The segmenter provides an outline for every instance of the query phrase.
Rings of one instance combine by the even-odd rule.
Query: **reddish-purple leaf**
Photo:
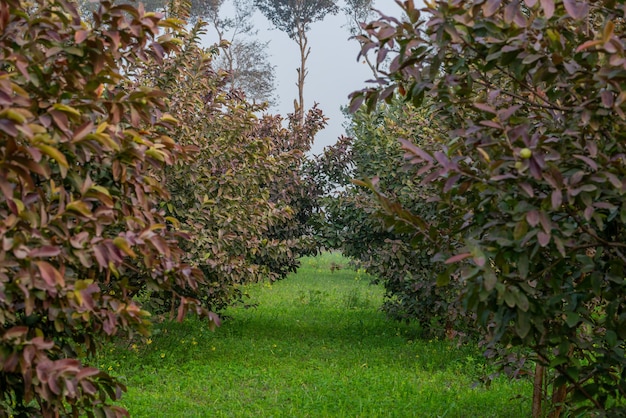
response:
[[[59,271],[49,263],[45,261],[37,261],[36,263],[40,272],[42,278],[46,283],[49,287],[54,287],[58,284],[63,284],[64,282],[63,277]]]
[[[463,260],[472,256],[472,253],[460,253],[462,254],[458,254],[449,258],[445,261],[445,264],[450,264],[458,262]]]
[[[590,158],[586,156],[577,154],[575,154],[572,156],[586,163],[593,171],[597,171],[598,167],[596,162]]]
[[[209,321],[217,327],[221,326],[221,318],[217,314],[213,312],[209,312],[208,315],[208,317]]]
[[[537,210],[530,210],[526,215],[526,219],[529,225],[533,227],[535,227],[539,222],[539,214]]]
[[[534,197],[534,193],[533,189],[531,185],[525,182],[523,182],[519,184],[520,188],[530,197]]]
[[[83,42],[88,37],[89,33],[89,31],[80,29],[82,30],[77,30],[74,35],[74,39],[76,44],[79,44]]]
[[[97,245],[93,247],[95,257],[98,263],[101,268],[107,268],[108,266],[108,252],[105,245]]]
[[[500,123],[490,120],[482,120],[484,121],[480,121],[480,125],[486,126],[492,128],[499,129],[503,129],[503,127]]]
[[[621,190],[624,186],[624,183],[617,176],[612,173],[608,172],[603,172],[604,175],[614,187]]]
[[[553,210],[557,210],[561,208],[562,202],[563,197],[562,192],[560,189],[555,189],[551,194],[551,203]]]
[[[513,21],[515,17],[519,12],[519,3],[516,1],[510,1],[504,10],[504,15],[503,15],[505,23],[509,24]]]
[[[66,113],[59,110],[54,109],[49,112],[49,114],[52,118],[57,127],[62,131],[67,133],[69,131],[68,122],[68,117]]]
[[[24,326],[15,326],[11,328],[4,332],[2,336],[3,340],[8,341],[15,339],[20,339],[28,333],[28,327]]]
[[[54,257],[60,254],[61,252],[60,248],[55,246],[41,246],[43,247],[36,248],[30,251],[29,257],[34,258],[43,257],[45,258],[50,257]]]
[[[555,8],[555,4],[554,0],[540,0],[540,3],[545,15],[546,19],[550,19],[554,14]]]
[[[83,389],[83,391],[89,395],[94,395],[97,391],[97,389],[93,383],[88,380],[80,380],[80,384]]]
[[[100,370],[96,368],[92,367],[84,367],[77,373],[76,377],[79,381],[88,377],[94,376],[100,373]]]
[[[185,298],[181,298],[179,307],[178,308],[177,320],[178,322],[182,322],[184,318],[187,311],[186,306],[186,300]]]
[[[601,98],[603,106],[607,108],[612,108],[614,103],[614,94],[610,91],[604,90],[601,94]]]
[[[566,254],[564,245],[562,241],[559,237],[555,235],[556,236],[552,236],[552,238],[557,248],[557,249],[562,257],[566,257]]]
[[[55,346],[53,341],[47,341],[42,337],[36,337],[31,340],[30,339],[30,344],[35,347],[39,350],[48,350]]]
[[[500,122],[504,122],[508,120],[517,110],[521,108],[521,105],[515,105],[506,109],[500,110],[498,112],[498,118]]]
[[[362,105],[364,101],[364,95],[360,95],[353,98],[350,105],[349,110],[350,113],[355,113]]]
[[[545,247],[550,241],[550,234],[546,233],[543,231],[539,231],[537,235],[538,241],[541,247]]]
[[[592,47],[597,46],[602,44],[602,41],[600,40],[591,40],[587,41],[577,47],[576,52],[580,52],[586,49],[588,49]]]
[[[396,29],[393,26],[389,25],[384,25],[379,31],[377,35],[377,37],[381,40],[385,40],[390,38],[396,33]]]
[[[500,6],[501,2],[501,0],[487,0],[483,5],[482,9],[483,13],[486,17],[489,17],[496,13],[496,12]]]
[[[497,112],[494,108],[489,105],[485,103],[476,102],[472,105],[478,109],[488,113],[490,113],[494,115],[498,113]]]
[[[552,227],[551,221],[549,219],[547,215],[544,211],[539,211],[540,222],[543,228],[546,233],[551,233]]]
[[[79,127],[75,129],[73,133],[72,140],[73,142],[77,142],[83,139],[85,139],[83,138],[94,130],[94,125],[92,121],[88,121]]]
[[[460,173],[455,175],[451,176],[446,182],[443,189],[443,192],[446,193],[451,190],[461,177]]]
[[[61,388],[58,383],[56,374],[54,374],[48,376],[47,384],[49,388],[54,394],[58,396],[61,392]]]
[[[571,17],[576,20],[580,20],[587,14],[588,10],[588,3],[580,3],[575,0],[562,0],[565,7],[567,14]]]
[[[401,144],[401,148],[411,154],[420,157],[420,159],[429,163],[433,163],[434,161],[433,157],[427,152],[418,147],[410,141],[407,140],[400,137],[399,141]]]

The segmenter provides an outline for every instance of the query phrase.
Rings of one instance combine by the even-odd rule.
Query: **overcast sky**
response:
[[[311,52],[308,62],[308,75],[306,81],[304,94],[306,109],[310,108],[316,101],[329,119],[327,128],[318,134],[312,149],[313,154],[320,154],[325,146],[335,143],[338,137],[345,132],[343,125],[345,119],[339,108],[348,104],[348,95],[353,91],[361,89],[366,85],[365,81],[373,77],[367,64],[356,62],[360,44],[354,40],[349,40],[350,34],[346,26],[347,21],[345,16],[339,14],[335,16],[328,16],[324,21],[314,23],[308,35]],[[254,23],[259,30],[258,36],[262,39],[270,41],[269,46],[270,62],[276,66],[276,73],[278,105],[270,110],[285,115],[293,111],[293,103],[297,96],[296,80],[299,63],[299,51],[296,43],[284,33],[274,29],[269,21],[258,11],[254,17]],[[401,11],[394,0],[376,0],[374,7],[390,15],[399,16]],[[226,6],[222,11],[229,12]]]

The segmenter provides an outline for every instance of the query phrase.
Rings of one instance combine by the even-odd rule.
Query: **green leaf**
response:
[[[475,262],[477,266],[481,267],[485,266],[486,260],[487,262],[487,258],[486,256],[480,247],[476,246],[477,247],[472,248],[471,255],[472,253],[473,261]]]
[[[517,320],[515,323],[515,330],[518,336],[523,339],[527,336],[530,330],[531,326],[530,320],[530,316],[526,311],[517,310]]]
[[[92,218],[92,213],[88,205],[88,204],[81,200],[82,201],[73,201],[67,204],[66,207],[66,211],[70,211],[75,212],[79,214],[88,218]]]
[[[119,236],[115,238],[114,237],[113,242],[116,247],[122,251],[127,255],[133,258],[137,258],[135,253],[129,245],[127,240],[123,237]]]
[[[520,288],[513,288],[513,293],[515,301],[515,305],[522,311],[527,312],[529,309],[529,301],[527,297],[523,292],[518,289]]]
[[[494,288],[497,282],[497,277],[495,273],[492,268],[486,268],[483,274],[484,280],[484,288],[489,292],[491,292]]]
[[[616,347],[618,343],[618,337],[616,332],[612,330],[608,329],[605,334],[605,338],[610,348],[611,347]]]
[[[507,306],[513,309],[516,305],[516,299],[514,294],[511,290],[511,288],[507,288],[504,294],[504,300]]]
[[[577,325],[580,321],[580,317],[578,313],[576,312],[571,312],[571,311],[566,313],[566,317],[565,321],[567,325],[571,328],[573,328],[577,326]]]
[[[519,255],[519,257],[517,261],[517,266],[520,277],[520,278],[525,279],[528,277],[529,271],[529,260],[528,255],[525,251]]]
[[[56,148],[52,146],[44,144],[36,144],[35,146],[45,154],[54,160],[61,166],[66,168],[70,168],[66,158],[64,154]]]
[[[56,110],[62,111],[62,112],[70,114],[74,116],[80,117],[81,115],[80,111],[70,106],[58,103],[54,103],[52,107]]]
[[[436,284],[441,287],[446,286],[450,283],[450,275],[447,270],[437,275]]]

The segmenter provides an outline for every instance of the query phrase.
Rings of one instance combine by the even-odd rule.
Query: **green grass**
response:
[[[530,417],[529,400],[532,385],[527,381],[496,380],[489,389],[472,385],[487,368],[478,348],[471,346],[458,347],[446,341],[422,340],[416,327],[387,320],[378,309],[382,301],[382,289],[370,285],[364,274],[344,268],[330,273],[330,264],[345,265],[346,261],[337,254],[326,254],[316,258],[305,258],[300,272],[278,283],[253,285],[249,289],[251,301],[259,303],[258,308],[233,307],[226,312],[227,318],[219,329],[212,333],[206,324],[191,317],[183,323],[164,323],[159,325],[152,339],[133,346],[116,346],[98,363],[122,379],[130,388],[121,403],[135,417],[472,417]]]

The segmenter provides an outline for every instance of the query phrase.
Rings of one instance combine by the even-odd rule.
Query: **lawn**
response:
[[[278,283],[249,286],[250,301],[258,304],[257,308],[232,307],[226,313],[223,325],[212,333],[205,322],[190,317],[183,323],[164,322],[157,327],[151,339],[115,346],[99,361],[100,365],[122,379],[130,388],[121,403],[135,417],[498,417],[530,417],[531,382],[497,379],[488,389],[475,383],[487,367],[478,349],[473,344],[460,347],[446,341],[421,339],[417,327],[388,320],[378,309],[384,295],[380,287],[370,285],[366,275],[346,268],[346,260],[336,254],[326,254],[314,258],[305,258],[299,272]],[[345,266],[331,272],[331,266]]]

